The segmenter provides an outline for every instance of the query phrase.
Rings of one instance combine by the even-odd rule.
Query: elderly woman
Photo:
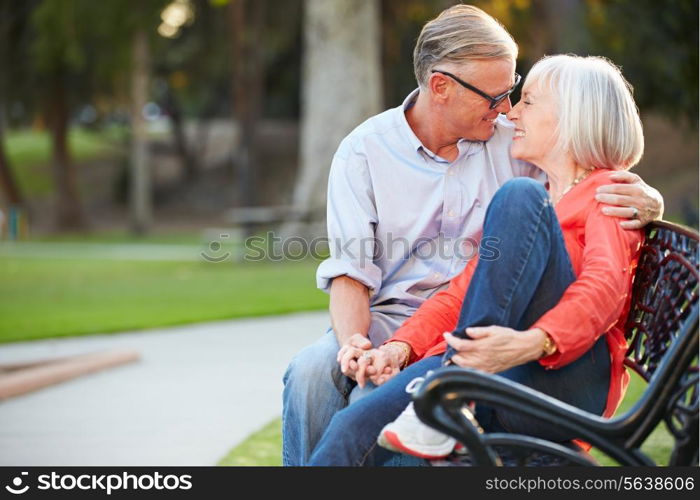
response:
[[[533,163],[548,175],[547,189],[530,179],[520,178],[507,182],[496,194],[487,211],[483,237],[497,243],[495,251],[473,260],[449,287],[431,298],[382,346],[359,358],[358,382],[367,377],[380,387],[336,415],[310,458],[310,465],[374,465],[389,458],[376,444],[378,435],[383,446],[429,459],[449,455],[456,442],[418,422],[410,404],[410,388],[428,372],[448,363],[495,372],[587,411],[605,416],[612,415],[622,398],[628,379],[622,365],[626,346],[622,326],[629,304],[629,290],[643,233],[622,229],[615,219],[604,215],[602,205],[595,200],[596,187],[606,184],[611,170],[631,168],[644,152],[641,122],[628,84],[616,67],[603,58],[561,55],[542,59],[532,69],[525,83],[521,100],[507,115],[514,124],[513,156]],[[518,432],[564,442],[574,437],[518,414],[476,406],[476,418],[487,431]]]

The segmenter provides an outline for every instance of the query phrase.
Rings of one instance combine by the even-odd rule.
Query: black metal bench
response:
[[[519,434],[483,433],[465,407],[473,401],[491,406],[521,412],[569,430],[622,465],[642,466],[657,465],[639,448],[663,419],[673,438],[673,448],[668,465],[698,465],[698,233],[683,227],[662,221],[649,225],[634,280],[631,309],[627,320],[626,333],[629,347],[625,364],[648,383],[642,396],[629,411],[609,419],[588,413],[531,389],[498,376],[461,368],[444,368],[429,377],[415,396],[415,409],[420,418],[430,425],[458,439],[468,450],[468,455],[455,455],[442,464],[457,465],[598,465],[594,459],[572,443],[557,443]]]

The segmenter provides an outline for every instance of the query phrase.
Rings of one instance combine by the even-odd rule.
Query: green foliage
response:
[[[676,0],[662,3],[654,0],[577,0],[564,2],[524,0],[472,0],[468,2],[481,8],[504,24],[519,45],[518,69],[524,76],[537,60],[547,54],[573,52],[582,55],[600,55],[608,57],[621,66],[626,77],[635,86],[635,97],[640,109],[660,111],[675,119],[680,114],[696,125],[698,116],[698,0]],[[443,9],[457,2],[445,2],[438,0],[383,0],[383,37],[385,89],[388,106],[396,106],[415,85],[411,63],[413,46],[423,24],[434,17]]]
[[[195,12],[195,21],[190,25],[184,26],[176,37],[171,39],[160,38],[154,46],[154,73],[158,80],[154,97],[160,100],[166,87],[170,88],[187,116],[228,116],[232,110],[228,99],[232,88],[231,75],[233,62],[232,45],[232,20],[230,0],[212,2],[208,0],[192,0]],[[252,61],[249,55],[244,55],[246,64],[259,63],[265,68],[263,111],[264,117],[298,117],[301,73],[301,31],[302,25],[301,0],[286,0],[282,2],[268,2],[264,14],[263,27],[264,31],[259,49],[261,61]],[[251,15],[253,0],[247,0],[245,7],[247,15]]]
[[[323,309],[327,303],[327,296],[314,288],[313,271],[317,263],[265,264],[244,264],[193,262],[155,262],[82,259],[77,257],[58,260],[0,257],[0,342],[5,342],[130,330],[211,320],[285,313],[306,310]],[[191,247],[194,254],[200,249]]]
[[[160,12],[169,0],[95,2],[90,0],[34,1],[10,2],[13,19],[22,24],[24,11],[31,11],[31,32],[12,39],[13,74],[26,75],[27,61],[43,73],[61,68],[72,73],[75,95],[89,99],[94,95],[113,98],[123,95],[126,84],[122,78],[130,65],[131,36],[136,26],[145,27],[151,36],[155,73],[172,84],[188,113],[195,116],[222,114],[230,89],[230,0],[191,0],[196,13],[195,21],[173,39],[164,39],[156,34]],[[659,109],[670,115],[682,113],[696,123],[698,111],[698,3],[694,0],[678,0],[661,4],[653,0],[596,0],[565,2],[573,14],[568,20],[551,19],[549,3],[526,0],[473,0],[476,4],[504,23],[521,46],[521,70],[524,74],[532,63],[544,54],[570,50],[606,55],[622,66],[637,90],[637,98],[642,109]],[[302,0],[286,0],[282,2],[268,2],[262,51],[267,74],[265,112],[274,116],[296,116],[298,112],[302,27]],[[454,2],[447,0],[382,0],[382,35],[386,105],[395,105],[415,86],[410,62],[413,45],[423,24]],[[29,58],[25,53],[20,40],[33,39]],[[573,48],[572,40],[579,40],[583,48]]]
[[[33,39],[28,55],[31,66],[39,75],[57,75],[69,83],[68,88],[73,102],[82,104],[94,99],[112,99],[124,94],[127,87],[124,75],[128,73],[131,63],[131,47],[134,30],[144,28],[154,41],[157,37],[156,28],[158,24],[159,14],[167,0],[143,0],[136,2],[125,0],[112,0],[108,2],[97,2],[90,0],[42,0],[31,13],[31,27],[27,29]],[[42,80],[36,80],[37,87],[42,88]]]
[[[635,98],[640,109],[656,109],[674,118],[678,115],[684,115],[692,125],[697,126],[699,109],[698,104],[698,24],[699,8],[697,0],[679,0],[661,3],[653,0],[617,0],[613,2],[589,2],[589,20],[596,53],[610,57],[616,64],[621,65],[626,76],[635,86]]]
[[[32,53],[36,69],[43,73],[53,73],[66,68],[77,71],[82,69],[85,64],[85,54],[81,40],[84,36],[84,27],[90,23],[79,22],[80,18],[84,19],[88,2],[77,0],[65,0],[61,2],[44,1],[34,11],[32,20],[36,33]]]

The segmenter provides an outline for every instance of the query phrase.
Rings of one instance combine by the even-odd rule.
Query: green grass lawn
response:
[[[264,428],[253,434],[242,443],[232,449],[218,464],[222,466],[281,466],[281,419],[276,419],[267,424]],[[654,460],[659,464],[667,464],[672,448],[672,439],[663,423],[656,428],[642,448]],[[618,415],[630,408],[639,398],[646,385],[634,374],[624,401],[618,411]],[[602,465],[611,466],[618,465],[595,449],[591,453]]]
[[[193,262],[155,262],[82,259],[28,259],[13,257],[0,257],[0,342],[6,342],[147,328],[212,320],[256,316],[326,308],[328,297],[315,288],[314,273],[317,262],[274,264],[253,263],[247,264]]]
[[[282,466],[281,453],[281,442],[282,438],[281,425],[281,419],[275,419],[249,437],[242,443],[232,449],[225,457],[221,459],[217,465],[224,466]]]
[[[666,426],[662,421],[652,433],[642,447],[642,450],[654,460],[657,464],[666,465],[671,455],[673,439]],[[637,375],[632,372],[630,384],[624,399],[615,415],[621,415],[627,411],[638,401],[646,387],[646,383]],[[590,451],[595,459],[599,461],[602,465],[617,465],[617,463],[602,453],[595,449]]]

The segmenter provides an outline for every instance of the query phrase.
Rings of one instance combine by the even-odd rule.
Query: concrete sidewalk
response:
[[[300,349],[320,337],[329,325],[328,313],[320,312],[209,323],[154,330],[0,345],[0,364],[70,355],[115,348],[133,348],[142,355],[139,362],[111,369],[0,402],[0,465],[214,465],[232,447],[281,413],[282,376],[289,360]]]

